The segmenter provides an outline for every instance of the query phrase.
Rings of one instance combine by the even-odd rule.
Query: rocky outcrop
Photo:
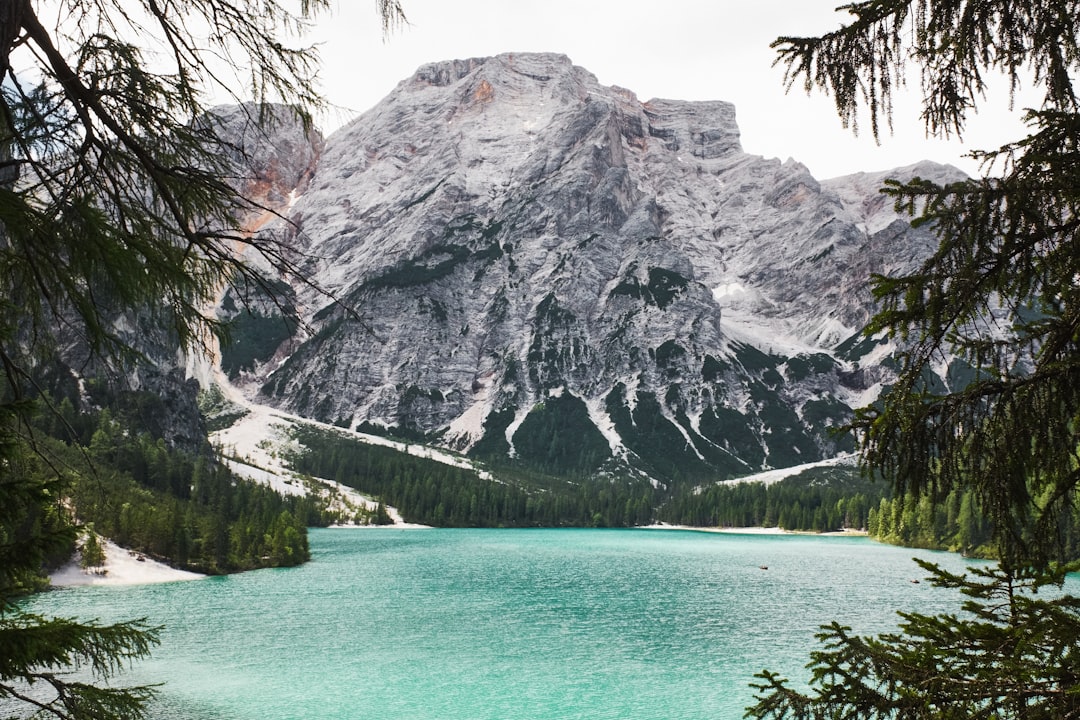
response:
[[[933,243],[926,230],[914,230],[880,201],[873,177],[819,182],[801,165],[743,153],[733,105],[722,102],[640,101],[628,90],[601,86],[591,74],[557,54],[512,54],[425,65],[372,109],[327,139],[313,172],[289,211],[290,223],[270,226],[306,258],[304,269],[316,285],[342,301],[336,305],[307,285],[293,286],[297,321],[275,351],[257,359],[242,377],[263,400],[318,419],[353,426],[395,428],[478,456],[511,456],[563,475],[637,469],[664,483],[686,478],[717,478],[822,459],[849,445],[830,434],[884,377],[866,367],[877,358],[857,336],[872,312],[868,273],[912,268]],[[923,165],[894,172],[898,175],[959,173],[940,166]]]

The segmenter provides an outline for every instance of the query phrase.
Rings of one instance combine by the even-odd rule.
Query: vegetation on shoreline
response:
[[[92,524],[96,531],[121,545],[190,571],[217,574],[264,567],[297,565],[309,558],[305,527],[325,523],[316,502],[307,497],[284,497],[269,488],[235,479],[226,467],[214,461],[207,446],[198,456],[168,446],[164,439],[143,431],[138,417],[161,400],[146,393],[127,393],[109,397],[111,409],[76,412],[72,399],[66,396],[53,404],[57,411],[41,413],[38,428],[49,436],[39,438],[39,447],[55,467],[61,468],[68,487],[65,496],[77,523]]]
[[[627,526],[645,524],[651,520],[654,489],[644,480],[609,483],[567,481],[517,468],[497,468],[498,481],[481,478],[477,472],[309,427],[297,427],[295,437],[305,449],[291,457],[294,470],[344,484],[397,508],[406,521],[442,527]]]
[[[864,479],[854,467],[810,469],[774,483],[750,482],[717,483],[677,494],[660,507],[657,514],[659,520],[680,525],[734,527],[777,527],[791,531],[826,532],[847,529],[867,530],[870,512],[889,492],[882,483]]]
[[[484,479],[476,472],[308,426],[300,426],[293,435],[303,449],[289,458],[295,471],[339,482],[396,507],[407,521],[442,527],[633,527],[657,522],[700,527],[737,527],[778,526],[786,530],[816,532],[867,528],[870,515],[888,493],[885,485],[862,479],[855,468],[817,468],[769,485],[757,482],[721,483],[700,487],[681,486],[672,491],[656,487],[642,479],[614,479],[597,476],[566,479],[549,475],[522,465],[487,466],[497,479]]]

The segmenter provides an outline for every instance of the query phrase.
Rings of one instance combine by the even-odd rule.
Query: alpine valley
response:
[[[234,331],[220,358],[233,383],[255,401],[334,425],[437,445],[503,467],[522,467],[554,477],[645,475],[657,486],[722,479],[819,461],[853,449],[853,440],[832,433],[889,380],[890,344],[861,334],[872,312],[871,274],[911,271],[936,245],[932,236],[898,216],[879,190],[885,178],[961,179],[958,169],[925,162],[896,170],[817,181],[802,164],[743,153],[733,105],[724,102],[640,101],[629,90],[605,86],[561,54],[510,54],[424,65],[378,105],[323,141],[283,121],[271,136],[245,137],[258,177],[248,186],[284,215],[261,226],[293,247],[308,283],[269,277],[278,297],[233,287],[218,310]]]

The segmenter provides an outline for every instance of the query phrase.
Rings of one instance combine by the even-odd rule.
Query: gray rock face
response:
[[[863,175],[820,183],[799,163],[765,159],[742,152],[733,105],[722,102],[639,101],[630,91],[605,86],[561,55],[529,54],[426,64],[374,108],[328,138],[312,175],[288,214],[293,225],[275,227],[307,258],[304,270],[355,314],[304,286],[294,287],[297,312],[307,328],[246,377],[266,401],[326,421],[387,426],[436,438],[444,445],[481,456],[512,456],[555,473],[586,474],[630,465],[663,482],[687,478],[717,478],[817,460],[844,448],[828,431],[874,394],[880,349],[855,338],[872,312],[867,281],[870,273],[910,269],[926,255],[934,240],[924,231],[914,231],[876,191],[881,179]],[[889,173],[895,177],[960,175],[954,169],[926,164]]]

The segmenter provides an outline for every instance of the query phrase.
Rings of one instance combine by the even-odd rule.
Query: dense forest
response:
[[[657,497],[655,489],[645,480],[563,480],[518,467],[496,467],[497,480],[482,479],[477,472],[410,455],[387,447],[367,444],[341,435],[303,427],[296,429],[296,438],[305,449],[292,458],[294,470],[342,483],[398,509],[406,521],[442,527],[481,527],[582,526],[608,527],[642,525],[650,522]]]
[[[846,529],[867,530],[871,512],[887,494],[887,488],[881,483],[862,478],[857,469],[849,467],[815,468],[774,483],[766,484],[761,482],[719,483],[683,492],[673,497],[658,510],[658,518],[667,523],[696,526],[747,527],[778,527],[792,531],[826,532]]]
[[[817,468],[771,484],[752,482],[659,488],[640,478],[555,476],[522,463],[488,467],[495,479],[482,478],[477,471],[456,467],[336,433],[303,426],[293,431],[301,449],[290,458],[295,471],[342,483],[378,500],[379,509],[361,522],[390,522],[384,506],[396,506],[406,521],[441,527],[631,527],[657,522],[702,527],[780,527],[786,530],[820,532],[854,528],[884,542],[988,556],[992,528],[970,492],[954,492],[940,502],[909,496],[892,499],[884,483],[863,478],[853,467]],[[191,454],[170,447],[164,439],[144,430],[144,418],[159,411],[161,400],[145,392],[106,397],[102,388],[90,382],[88,392],[110,408],[78,412],[71,397],[59,397],[39,417],[40,443],[70,479],[69,496],[78,520],[124,546],[185,568],[212,574],[301,563],[308,558],[306,528],[341,520],[314,498],[284,497],[269,488],[235,479],[208,451]],[[1080,557],[1080,511],[1062,517],[1059,524],[1064,557]]]
[[[54,472],[59,467],[68,483],[68,496],[77,521],[128,548],[190,570],[213,574],[264,567],[297,565],[309,558],[306,527],[326,523],[321,510],[310,498],[284,497],[266,487],[237,480],[225,467],[214,461],[208,446],[195,454],[171,447],[162,438],[145,431],[141,416],[165,411],[159,398],[148,393],[126,393],[105,397],[103,386],[87,383],[92,401],[96,390],[111,409],[89,409],[79,412],[70,397],[60,397],[38,416],[38,446]]]
[[[900,498],[884,499],[869,513],[868,528],[871,536],[884,542],[906,546],[955,551],[973,556],[993,558],[996,554],[993,548],[993,526],[980,507],[976,494],[970,490],[954,490],[941,498],[935,499],[925,496],[917,497],[909,493]],[[1075,504],[1070,511],[1059,513],[1055,525],[1056,536],[1042,539],[1056,548],[1056,556],[1069,561],[1080,559],[1080,506]]]
[[[297,428],[295,437],[304,449],[291,459],[295,470],[345,484],[397,508],[408,521],[437,526],[484,527],[563,526],[628,527],[658,522],[705,527],[777,526],[794,531],[823,531],[867,528],[870,514],[885,496],[885,486],[862,479],[854,468],[819,469],[776,483],[721,483],[700,487],[682,487],[673,492],[641,480],[604,477],[558,478],[521,464],[489,466],[497,480],[482,479],[476,471],[459,468],[313,428]]]

